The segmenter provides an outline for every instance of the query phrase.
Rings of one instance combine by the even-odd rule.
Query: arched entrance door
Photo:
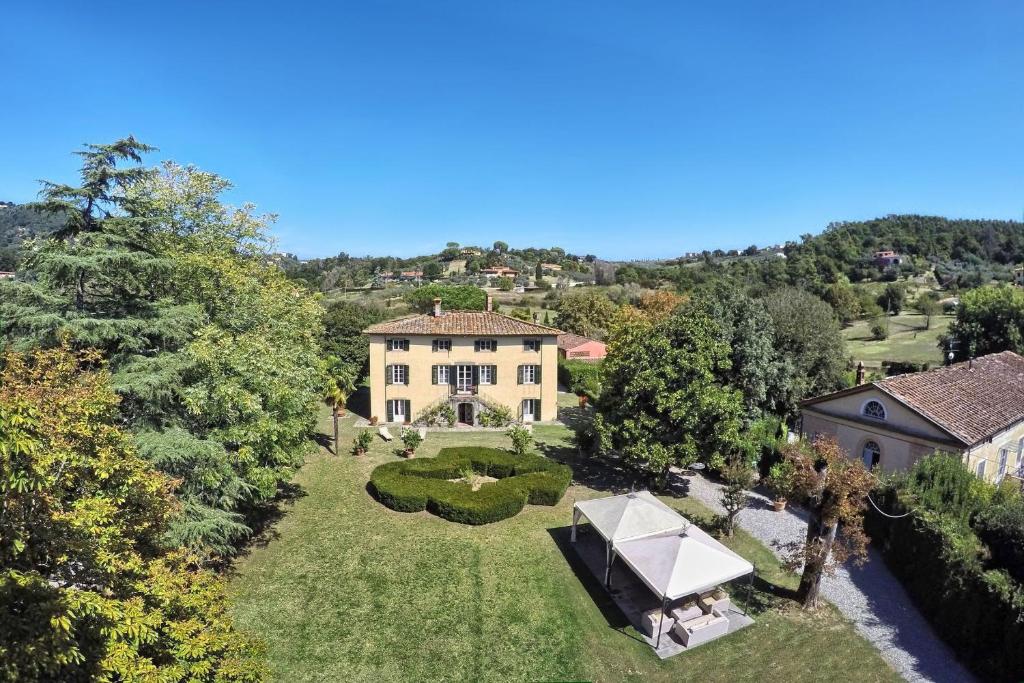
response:
[[[880,460],[881,452],[879,444],[874,441],[867,441],[864,445],[862,451],[862,460],[865,467],[870,470],[877,466]]]
[[[474,409],[472,403],[464,402],[458,404],[458,421],[463,424],[472,425],[474,424]]]

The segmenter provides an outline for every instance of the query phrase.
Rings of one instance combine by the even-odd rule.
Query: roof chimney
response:
[[[859,361],[856,370],[856,385],[861,385],[864,383],[865,375],[865,369],[864,365],[862,361]]]
[[[493,309],[493,298],[491,294],[486,294],[486,311],[491,312]]]
[[[441,309],[441,305],[442,299],[440,298],[433,298],[433,317],[440,317],[442,313]]]

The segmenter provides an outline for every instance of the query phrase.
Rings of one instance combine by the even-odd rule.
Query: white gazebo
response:
[[[606,558],[605,585],[609,584],[614,545],[624,541],[685,528],[690,522],[647,491],[640,491],[626,494],[576,502],[573,511],[571,542],[576,543],[577,526],[581,518],[585,518],[606,543]]]
[[[691,524],[683,530],[616,543],[613,551],[654,594],[661,599],[662,607],[661,619],[664,619],[666,604],[692,594],[700,594],[743,576],[753,576],[754,568],[752,564],[724,546],[695,525]],[[659,624],[657,647],[660,643],[661,629]]]
[[[576,502],[574,507],[570,542],[576,543],[578,522],[584,517],[605,542],[605,586],[610,584],[611,570],[615,557],[619,557],[641,581],[660,599],[662,622],[669,602],[694,594],[700,594],[749,574],[752,582],[755,570],[752,564],[719,542],[647,491]],[[661,627],[659,623],[655,651],[660,647]]]

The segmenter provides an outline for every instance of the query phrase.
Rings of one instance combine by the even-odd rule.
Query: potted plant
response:
[[[366,453],[372,442],[372,433],[368,430],[361,430],[353,440],[353,454],[358,456]]]
[[[405,447],[404,452],[405,456],[410,458],[414,457],[416,448],[422,443],[422,438],[416,429],[403,429],[400,439]]]
[[[775,511],[780,512],[785,509],[788,497],[791,495],[793,487],[794,469],[792,463],[784,459],[772,465],[765,483],[772,496]]]
[[[375,426],[378,424],[378,420],[379,420],[378,416],[371,416],[370,420],[369,422],[371,426]]]

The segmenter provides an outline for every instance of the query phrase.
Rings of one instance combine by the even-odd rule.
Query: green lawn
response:
[[[890,333],[887,339],[879,341],[873,340],[870,330],[874,320],[859,320],[842,332],[847,342],[849,352],[855,361],[864,361],[871,364],[877,364],[884,360],[939,364],[943,362],[943,352],[938,346],[939,338],[945,334],[954,316],[936,316],[932,318],[930,329],[924,330],[926,320],[924,316],[916,313],[902,313],[889,319]]]
[[[573,500],[606,494],[578,484],[554,508],[529,506],[515,518],[482,527],[461,526],[426,513],[404,514],[385,509],[365,491],[372,467],[395,458],[393,448],[378,440],[365,458],[319,453],[298,473],[299,497],[282,507],[282,518],[235,569],[231,583],[233,611],[239,627],[264,637],[276,681],[590,680],[619,681],[899,680],[877,653],[831,607],[807,616],[782,596],[796,584],[767,549],[742,533],[728,544],[757,565],[761,579],[755,625],[712,644],[661,663],[627,626],[590,575],[576,574],[562,551]],[[448,444],[507,445],[501,433],[430,434],[418,455],[429,457]],[[538,426],[535,430],[542,452],[558,457],[570,456],[569,431],[562,426]],[[665,500],[695,519],[708,514],[699,504],[685,498]],[[579,469],[579,477],[598,486],[603,469]],[[346,418],[343,445],[352,442],[352,417]]]

